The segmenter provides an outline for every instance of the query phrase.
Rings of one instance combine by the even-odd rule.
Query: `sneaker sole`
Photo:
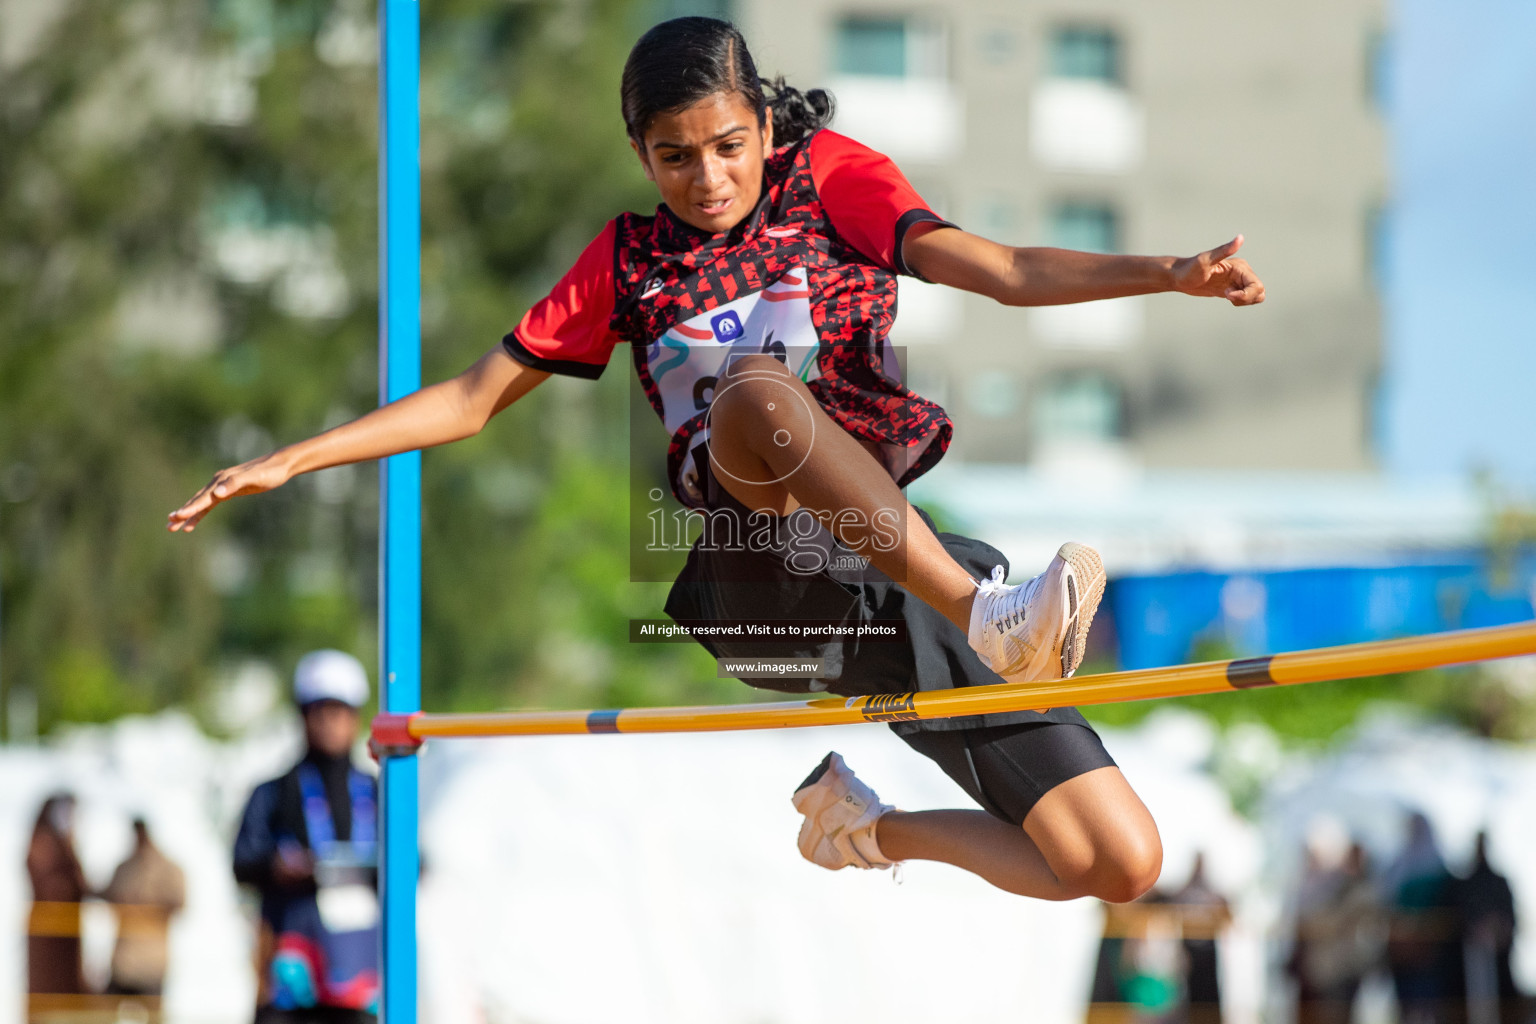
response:
[[[1106,579],[1101,556],[1093,547],[1069,541],[1059,549],[1057,557],[1063,560],[1069,571],[1063,573],[1063,623],[1059,634],[1061,678],[1069,678],[1081,664],[1084,657],[1089,630],[1105,589]]]
[[[891,866],[891,862],[884,860],[877,848],[866,850],[855,832],[847,842],[853,852],[851,858],[837,849],[833,842],[844,833],[845,825],[828,830],[821,820],[824,813],[841,803],[844,798],[838,795],[836,784],[819,785],[832,768],[836,752],[830,752],[793,793],[792,802],[804,819],[797,840],[797,846],[804,859],[825,869],[834,870],[851,867],[884,869]],[[815,854],[825,841],[843,859],[841,863],[829,864],[817,860]],[[842,763],[841,770],[856,780],[855,774]]]
[[[829,808],[838,803],[839,799],[832,786],[819,787],[818,785],[831,768],[835,752],[829,752],[823,760],[797,788],[792,796],[794,808],[805,817],[796,842],[803,857],[814,863],[813,852],[823,839],[831,840],[841,833],[841,828],[828,834],[821,825],[820,817]]]
[[[832,758],[837,753],[834,751],[827,754],[819,764],[795,790],[795,794],[819,781],[831,767]]]

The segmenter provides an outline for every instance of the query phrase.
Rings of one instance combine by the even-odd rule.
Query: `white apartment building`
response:
[[[730,13],[744,30],[763,74],[783,73],[798,88],[828,87],[838,102],[835,128],[891,155],[942,215],[997,241],[1104,251],[1188,255],[1245,233],[1244,253],[1267,283],[1268,302],[1237,310],[1221,301],[1162,295],[1052,308],[1008,309],[982,298],[905,280],[894,338],[906,347],[912,382],[950,408],[957,425],[952,457],[969,462],[1039,463],[1061,456],[1156,469],[1355,471],[1371,469],[1375,392],[1382,346],[1374,274],[1380,216],[1387,193],[1385,135],[1376,95],[1385,16],[1381,0],[1294,0],[1220,9],[1199,0],[963,0],[924,4],[885,0],[738,0]]]

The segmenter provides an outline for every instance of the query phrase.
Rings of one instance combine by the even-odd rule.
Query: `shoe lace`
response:
[[[978,585],[980,592],[994,602],[988,609],[988,619],[993,622],[999,622],[1006,628],[1010,629],[1025,621],[1027,606],[1039,590],[1044,574],[1038,575],[1019,587],[1009,588],[1005,582],[1006,572],[1003,566],[999,565],[993,569],[990,579]]]

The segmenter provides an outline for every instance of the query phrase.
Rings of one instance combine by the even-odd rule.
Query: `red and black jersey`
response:
[[[652,217],[626,213],[610,222],[547,296],[532,308],[503,343],[512,356],[532,368],[595,379],[602,373],[616,344],[628,343],[648,399],[671,435],[667,467],[674,495],[686,506],[703,506],[698,465],[707,461],[708,415],[716,378],[729,357],[749,353],[773,354],[804,380],[826,413],[853,435],[878,443],[891,477],[903,486],[935,465],[949,445],[953,426],[943,408],[905,388],[887,336],[896,313],[897,273],[913,274],[902,261],[902,241],[913,224],[946,223],[929,209],[891,160],[844,136],[823,130],[772,153],[765,162],[764,194],[752,214],[728,232],[710,236],[681,221],[663,204]]]

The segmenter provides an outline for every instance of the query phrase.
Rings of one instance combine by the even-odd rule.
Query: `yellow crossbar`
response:
[[[1034,684],[1006,683],[926,692],[736,705],[576,711],[520,711],[454,714],[379,715],[373,723],[375,748],[403,754],[430,737],[479,737],[612,733],[663,733],[790,728],[868,722],[909,721],[1077,705],[1114,703],[1382,675],[1536,653],[1536,620],[1522,623],[1277,654],[1269,656],[1091,675],[1057,682]]]

